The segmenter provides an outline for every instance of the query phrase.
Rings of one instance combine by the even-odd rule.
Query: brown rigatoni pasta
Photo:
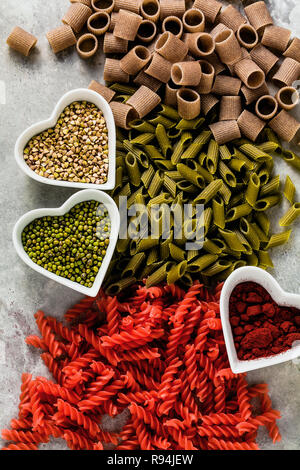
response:
[[[191,8],[186,11],[183,16],[182,20],[185,31],[192,33],[199,32],[203,32],[205,28],[205,17],[202,11],[200,10],[195,8]]]
[[[127,104],[133,107],[137,113],[140,119],[148,114],[161,102],[161,98],[153,91],[147,87],[142,85],[129,99],[127,102]]]
[[[181,18],[183,15],[185,11],[185,0],[160,0],[160,16],[161,20],[172,15],[176,16]]]
[[[118,15],[116,19],[115,26],[113,32],[114,35],[119,38],[125,39],[129,41],[134,41],[136,37],[139,27],[143,19],[141,16],[131,11],[120,9]]]
[[[142,69],[134,79],[133,82],[139,86],[143,85],[151,89],[152,91],[157,92],[163,83],[159,80],[146,74]]]
[[[244,96],[247,105],[248,105],[257,100],[260,96],[267,95],[269,94],[269,90],[267,85],[265,81],[262,86],[256,89],[250,89],[244,85],[242,86],[241,91]]]
[[[265,126],[266,123],[257,116],[247,110],[244,110],[240,116],[237,122],[241,132],[243,135],[254,142],[255,142],[261,132]]]
[[[205,58],[205,59],[213,65],[215,71],[215,75],[219,75],[222,72],[226,70],[226,68],[224,64],[222,64],[217,55],[217,54],[214,53]]]
[[[255,62],[250,59],[245,58],[235,64],[234,69],[235,73],[242,81],[247,87],[251,89],[255,89],[260,88],[265,81],[265,74],[259,66]]]
[[[220,121],[231,120],[237,120],[241,113],[242,109],[241,97],[239,96],[222,96],[220,103],[220,108],[219,119]]]
[[[267,120],[271,119],[276,115],[278,108],[278,103],[276,99],[272,96],[270,95],[266,95],[261,97],[257,100],[255,107],[255,111],[257,115],[260,119]]]
[[[221,32],[227,30],[228,28],[225,24],[221,23],[219,23],[210,31],[210,35],[214,38]]]
[[[198,61],[194,61],[192,62],[179,62],[172,65],[171,72],[171,78],[173,82],[177,85],[184,86],[195,86],[199,85],[202,73],[201,67]]]
[[[55,54],[75,45],[77,41],[74,33],[71,27],[67,25],[62,25],[48,32],[46,36],[50,45],[52,49]]]
[[[93,9],[97,12],[99,11],[100,12],[105,11],[103,12],[111,13],[113,10],[115,6],[115,1],[113,0],[105,0],[105,2],[102,1],[104,0],[91,0],[90,2]],[[86,2],[81,2],[84,3]],[[84,0],[86,1],[88,0]]]
[[[144,68],[151,58],[151,54],[149,50],[143,46],[139,45],[134,47],[125,55],[124,55],[120,61],[120,66],[123,71],[130,75],[135,75],[143,68]]]
[[[218,75],[215,79],[215,81],[212,89],[212,93],[219,95],[226,95],[230,96],[234,95],[235,96],[239,95],[242,83],[240,79],[238,78],[232,77],[225,75]]]
[[[201,69],[201,75],[200,82],[197,88],[197,90],[200,94],[208,94],[211,92],[214,80],[215,75],[215,71],[213,65],[207,61],[205,60],[201,60],[197,61],[199,62]]]
[[[166,85],[165,90],[165,92],[164,103],[170,106],[175,107],[176,107],[177,103],[177,92],[179,88],[180,90],[180,86],[175,85],[172,81],[171,79]]]
[[[264,1],[259,1],[245,7],[245,13],[251,25],[259,32],[263,30],[267,26],[273,24],[273,20],[266,5]]]
[[[106,54],[122,54],[127,53],[128,49],[128,40],[122,39],[115,36],[112,33],[108,32],[104,35],[103,48],[103,52]]]
[[[118,11],[122,9],[125,10],[130,11],[137,14],[140,12],[140,1],[124,0],[114,0],[114,10],[118,12]],[[98,1],[101,2],[101,0]]]
[[[155,23],[153,21],[149,20],[143,20],[140,25],[137,34],[137,38],[142,42],[146,43],[150,43],[156,37],[157,31],[157,27]]]
[[[277,94],[275,96],[276,100],[277,100],[279,105],[282,109],[289,110],[293,109],[299,102],[299,93],[297,89],[293,87],[289,86],[290,87],[284,87],[278,90]]]
[[[253,61],[264,71],[267,76],[278,61],[279,59],[276,55],[272,53],[269,49],[265,47],[260,43],[250,51],[250,55]]]
[[[172,63],[180,62],[184,60],[188,52],[188,46],[182,41],[170,32],[164,32],[159,38],[156,43],[155,47],[155,51]]]
[[[113,32],[115,25],[118,14],[118,12],[113,11],[110,16],[110,25],[108,30],[109,32]]]
[[[300,128],[300,123],[292,116],[283,109],[281,112],[270,121],[269,125],[274,132],[282,139],[287,142],[291,142],[297,133]]]
[[[291,35],[291,31],[285,28],[273,25],[265,28],[261,43],[265,46],[282,52],[286,50],[290,40]]]
[[[201,109],[203,113],[205,116],[209,113],[214,110],[217,105],[218,105],[219,101],[214,95],[210,94],[203,94],[205,95],[200,95],[201,99]]]
[[[155,52],[154,52],[150,63],[146,69],[144,70],[146,74],[147,74],[159,80],[164,83],[166,83],[170,80],[171,76],[171,71],[172,63],[159,54]]]
[[[110,23],[110,16],[107,12],[103,11],[104,12],[97,12],[91,15],[88,19],[87,24],[87,28],[89,32],[98,36],[105,34],[105,32],[109,29]]]
[[[93,6],[92,5],[92,0],[70,0],[70,3],[81,3],[89,7]]]
[[[241,136],[240,130],[236,120],[232,120],[230,121],[220,121],[209,125],[210,130],[213,134],[214,138],[219,145],[221,145],[236,139],[240,138]]]
[[[11,31],[6,41],[7,45],[16,51],[22,54],[27,57],[28,57],[31,52],[35,46],[37,42],[37,38],[35,36],[21,28],[17,26]]]
[[[215,40],[215,47],[218,54],[222,62],[228,65],[234,64],[240,60],[242,54],[240,45],[234,33],[231,29],[227,29],[220,32],[216,35]]]
[[[63,23],[68,25],[72,28],[74,32],[79,33],[82,29],[86,23],[89,17],[91,16],[92,12],[91,8],[81,3],[72,3],[62,19]]]
[[[290,44],[286,50],[283,54],[285,57],[289,57],[299,62],[300,62],[300,40],[298,37],[294,37],[296,38],[293,38]]]
[[[247,22],[246,18],[234,7],[234,6],[230,5],[221,11],[218,17],[218,21],[234,31],[236,33],[239,28],[239,27]]]
[[[210,23],[214,23],[222,7],[222,3],[216,0],[195,0],[193,6],[195,8],[199,9],[204,13],[205,17]]]
[[[157,0],[141,0],[140,5],[140,13],[145,19],[150,20],[154,22],[157,22],[160,16],[160,2]]]
[[[78,53],[81,58],[86,59],[90,58],[90,57],[94,56],[97,51],[98,47],[98,41],[97,37],[93,34],[89,33],[87,33],[83,35],[77,40],[76,48]]]
[[[179,18],[175,16],[169,16],[163,20],[162,25],[162,32],[166,32],[168,31],[175,35],[176,37],[181,38],[181,37],[183,33],[183,24],[180,18]]]
[[[88,87],[89,89],[94,91],[98,93],[109,103],[111,102],[114,97],[116,93],[115,91],[98,82],[94,80],[92,80]]]
[[[251,49],[257,45],[259,40],[259,37],[257,32],[253,26],[249,24],[243,24],[239,26],[239,27],[236,34],[237,34],[237,38],[240,44],[247,49]]]
[[[215,42],[213,37],[208,33],[204,32],[200,33],[186,33],[184,40],[188,47],[189,52],[196,58],[205,57],[211,56],[215,49]]]
[[[201,104],[200,95],[194,90],[187,88],[182,88],[177,91],[177,96],[178,112],[181,118],[189,120],[196,118],[200,114]]]
[[[112,110],[115,121],[116,126],[120,127],[124,129],[129,130],[130,129],[129,122],[130,122],[137,118],[137,114],[135,110],[130,106],[126,104],[113,101],[110,104],[111,110]]]
[[[128,83],[129,81],[129,75],[122,70],[120,66],[120,61],[116,59],[106,58],[104,66],[104,70],[103,75],[105,81],[110,82]]]
[[[300,63],[290,58],[285,58],[277,71],[273,76],[273,80],[277,85],[281,86],[285,85],[286,86],[290,86],[292,85],[294,81],[298,80],[298,79],[300,75]]]

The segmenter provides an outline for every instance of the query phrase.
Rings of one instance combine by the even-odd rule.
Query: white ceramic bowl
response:
[[[23,171],[30,177],[42,183],[45,183],[50,185],[85,189],[89,188],[105,190],[113,189],[115,185],[116,134],[114,118],[110,107],[106,100],[94,91],[83,88],[69,91],[63,96],[56,105],[50,118],[34,124],[25,130],[18,138],[15,147],[15,157],[18,164]],[[26,163],[23,157],[23,153],[24,149],[31,138],[45,130],[54,127],[62,111],[74,101],[87,101],[96,105],[103,113],[108,131],[108,151],[109,165],[107,181],[103,184],[83,183],[54,180],[40,176],[32,170]]]
[[[118,237],[120,224],[120,218],[119,211],[115,203],[111,197],[102,191],[92,189],[88,190],[79,191],[73,195],[59,208],[45,208],[33,210],[27,213],[20,218],[16,224],[13,231],[13,242],[16,250],[21,259],[30,267],[39,273],[76,291],[92,297],[96,296],[100,288],[112,257]],[[110,239],[106,254],[94,282],[93,286],[89,288],[82,285],[59,276],[47,270],[33,262],[27,254],[24,249],[21,236],[24,229],[30,222],[37,218],[45,216],[59,216],[69,212],[72,207],[81,202],[90,200],[94,200],[98,201],[106,206],[111,222],[111,228]]]
[[[221,292],[220,303],[220,310],[222,325],[230,366],[234,373],[241,373],[266,367],[292,360],[300,356],[300,345],[296,345],[285,352],[270,357],[251,360],[240,360],[238,359],[234,343],[232,331],[229,318],[229,300],[234,289],[238,284],[251,281],[256,283],[265,288],[277,304],[283,306],[294,307],[300,309],[300,295],[286,292],[283,290],[271,274],[257,267],[242,267],[232,273],[225,282]]]

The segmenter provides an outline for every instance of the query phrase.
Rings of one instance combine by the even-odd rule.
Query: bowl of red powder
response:
[[[241,373],[281,363],[300,357],[300,295],[285,292],[268,272],[256,267],[242,267],[233,272],[227,279],[222,290],[220,300],[220,311],[223,331],[229,360],[231,368],[234,373]]]

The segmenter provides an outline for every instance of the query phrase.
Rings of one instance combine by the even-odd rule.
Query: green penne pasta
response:
[[[130,252],[131,256],[135,255],[135,254],[149,250],[154,247],[159,245],[159,239],[157,239],[153,237],[147,237],[149,238],[142,239],[138,241],[138,240],[133,239],[130,243]]]
[[[145,145],[150,143],[155,137],[156,136],[152,133],[142,133],[135,137],[135,138],[130,140],[131,144],[138,145]]]
[[[255,218],[260,227],[265,234],[268,235],[270,230],[270,221],[267,215],[263,212],[258,212],[260,213],[256,213]]]
[[[280,194],[275,194],[277,195],[273,195],[267,196],[256,201],[254,208],[257,211],[264,211],[276,205],[280,202],[281,198]]]
[[[205,254],[192,261],[187,264],[187,271],[193,273],[200,272],[210,266],[217,261],[218,257],[218,255],[209,254]]]
[[[160,283],[167,279],[168,274],[171,270],[174,264],[170,262],[166,262],[168,263],[165,263],[148,277],[146,281],[146,286],[147,288]]]
[[[222,145],[219,147],[220,157],[223,160],[231,160],[232,156],[230,151],[228,147],[226,145]]]
[[[154,175],[150,184],[148,188],[148,193],[151,198],[155,197],[159,192],[161,189],[163,182],[163,178],[160,170],[157,170]]]
[[[252,144],[244,144],[239,147],[241,152],[252,158],[256,161],[266,161],[272,159],[272,158],[268,153],[264,152],[256,146]]]
[[[155,126],[152,125],[146,121],[141,119],[138,119],[131,121],[129,124],[130,127],[140,132],[141,133],[150,133],[154,134],[155,132]]]
[[[131,190],[130,185],[128,182],[125,186],[124,185],[118,195],[120,196],[124,196],[129,197],[131,194]]]
[[[228,165],[232,171],[238,172],[239,173],[245,168],[246,164],[246,162],[240,159],[236,158],[231,158],[231,159],[228,163]]]
[[[165,192],[163,192],[158,195],[154,197],[148,202],[148,206],[150,207],[154,205],[171,204],[173,201],[173,197],[169,194]]]
[[[243,246],[244,248],[244,250],[243,250],[245,254],[249,255],[253,253],[253,248],[245,236],[237,229],[235,229],[234,232],[236,233],[237,237]]]
[[[211,138],[208,148],[207,152],[206,165],[208,170],[211,174],[215,174],[217,170],[219,157],[219,146],[215,140]]]
[[[221,177],[225,182],[227,185],[234,188],[237,184],[237,182],[236,178],[234,174],[223,161],[219,161],[218,168],[219,173]]]
[[[161,124],[165,129],[169,129],[176,126],[176,122],[175,122],[160,114],[150,119],[148,119],[148,122],[153,125],[156,126],[159,124]]]
[[[203,275],[205,276],[212,277],[225,270],[229,268],[230,268],[231,264],[232,264],[231,261],[223,260],[217,260],[215,263],[205,270],[203,271]]]
[[[140,279],[145,279],[155,271],[161,267],[164,263],[163,261],[158,261],[154,263],[153,262],[150,266],[146,264],[140,275]]]
[[[190,274],[186,272],[181,278],[180,281],[181,284],[186,287],[191,287],[193,284],[193,280]]]
[[[205,186],[205,182],[203,176],[199,174],[195,171],[190,169],[188,166],[181,163],[180,163],[178,164],[177,165],[177,171],[181,174],[183,178],[199,188],[203,188]]]
[[[166,130],[164,126],[160,124],[158,124],[155,131],[156,138],[158,142],[164,157],[168,158],[171,156],[172,152],[172,146],[170,141],[167,135]]]
[[[226,250],[226,244],[223,240],[219,239],[213,239],[213,240],[205,238],[203,245],[203,249],[207,252],[214,255],[220,255],[225,248]]]
[[[117,242],[116,249],[118,253],[125,253],[130,243],[130,239],[128,238],[124,239],[120,239],[120,237]]]
[[[260,185],[262,186],[268,183],[268,182],[270,178],[270,173],[267,168],[262,168],[258,173],[258,177],[260,181]]]
[[[116,173],[115,186],[113,190],[111,191],[111,195],[113,195],[121,189],[123,185],[123,179],[122,181],[123,173],[123,168],[122,166],[118,166],[116,169]]]
[[[181,157],[182,159],[186,159],[195,158],[201,150],[203,146],[207,143],[210,137],[211,133],[210,131],[206,131],[204,130],[197,136],[184,152]]]
[[[132,95],[122,94],[124,95],[119,95],[114,98],[114,101],[119,102],[124,104],[128,101],[131,96]]]
[[[232,250],[240,252],[244,252],[245,251],[245,247],[244,246],[241,242],[236,232],[231,230],[226,229],[222,229],[218,229],[220,236],[224,239],[226,243]]]
[[[112,295],[114,296],[118,294],[123,290],[127,288],[136,283],[136,278],[132,277],[127,277],[129,278],[124,278],[119,280],[116,282],[110,284],[106,290],[106,292],[108,295]]]
[[[175,121],[179,121],[180,119],[180,117],[177,110],[174,108],[165,104],[160,103],[158,107],[158,113],[161,114],[166,117]]]
[[[184,192],[189,193],[196,193],[197,191],[197,186],[194,185],[190,182],[186,180],[182,180],[177,183],[177,188]]]
[[[226,223],[228,222],[232,222],[248,215],[252,212],[253,208],[247,203],[246,203],[239,205],[232,208],[227,212],[226,217]]]
[[[176,170],[170,170],[172,171],[167,171],[163,174],[169,177],[170,178],[175,181],[179,181],[182,180],[182,175]]]
[[[170,236],[170,238],[163,241],[160,245],[160,259],[164,261],[168,259],[170,255],[170,244],[172,240],[173,236]]]
[[[261,187],[260,193],[259,197],[264,197],[264,196],[276,193],[278,193],[280,189],[280,177],[281,176],[277,175],[268,182],[268,183]]]
[[[255,165],[255,163],[248,158],[245,154],[236,148],[234,148],[234,150],[233,157],[240,160],[244,162],[244,166],[249,170],[253,170]]]
[[[172,196],[174,198],[176,197],[176,193],[177,189],[176,182],[165,173],[164,176],[163,185]]]
[[[194,249],[192,250],[188,250],[187,253],[187,259],[188,263],[189,263],[197,257],[199,256],[199,251],[198,249]]]
[[[203,190],[194,200],[195,203],[203,204],[207,204],[220,190],[222,186],[222,180],[218,179],[217,179],[213,181],[207,186]]]
[[[287,150],[283,150],[282,155],[284,159],[287,163],[291,165],[298,170],[300,170],[300,157],[297,156],[294,152]]]
[[[275,152],[281,149],[280,143],[269,141],[258,145],[257,146],[259,149],[266,153],[270,153]]]
[[[227,185],[226,185],[223,180],[220,189],[218,190],[220,195],[221,195],[226,205],[230,203],[229,202],[231,198],[231,192]]]
[[[264,232],[256,223],[252,223],[251,225],[254,230],[256,233],[260,241],[260,246],[266,246],[269,241],[269,236],[266,234]]]
[[[182,130],[178,129],[175,127],[167,130],[167,135],[169,138],[171,140],[179,138],[181,136]]]
[[[143,184],[146,189],[150,186],[151,181],[152,181],[155,174],[155,171],[152,165],[150,165],[148,169],[144,171],[142,175],[141,176],[141,180]]]
[[[250,255],[246,255],[247,265],[252,266],[253,266],[257,267],[258,265],[258,257],[253,253]]]
[[[109,88],[117,92],[118,93],[124,93],[129,95],[133,95],[136,91],[138,89],[129,85],[119,83],[115,83],[111,85],[110,86]]]
[[[136,147],[129,141],[125,139],[123,142],[123,145],[126,150],[134,155],[136,155],[135,156],[139,162],[144,168],[148,168],[149,166],[149,161],[147,155],[140,149]]]
[[[203,117],[199,117],[191,120],[181,119],[176,126],[177,129],[186,130],[197,130],[204,124],[205,120]]]
[[[153,247],[153,248],[149,250],[147,260],[146,262],[147,266],[151,265],[158,261],[159,259],[159,251],[157,247]]]
[[[139,186],[141,181],[141,175],[136,157],[135,156],[135,155],[129,152],[126,157],[125,161],[128,173],[130,178],[130,182],[135,186]]]
[[[297,202],[293,204],[284,215],[280,218],[279,223],[280,226],[285,227],[290,225],[299,217],[300,213],[300,203]]]
[[[155,160],[163,160],[164,158],[164,157],[157,147],[153,145],[145,145],[144,148],[145,151],[150,158],[150,159]]]
[[[205,161],[207,157],[207,154],[205,152],[201,152],[198,158],[198,161],[201,166],[203,166]]]
[[[224,227],[225,229],[225,208],[223,199],[220,196],[216,195],[212,201],[213,219],[214,224],[218,227],[223,229]]]
[[[172,243],[169,244],[170,255],[173,260],[180,262],[184,260],[185,260],[186,253],[187,252],[176,245]]]
[[[286,198],[290,203],[292,205],[294,202],[295,195],[296,189],[294,184],[289,176],[287,175],[286,177],[284,189],[283,193]]]
[[[185,142],[182,141],[182,138],[177,142],[173,150],[173,152],[171,156],[171,162],[175,165],[179,162],[184,151],[185,147]]]
[[[257,200],[260,189],[260,180],[255,172],[250,176],[249,180],[245,195],[245,199],[250,206],[254,207],[255,204]]]
[[[157,167],[161,170],[171,170],[175,168],[171,161],[167,160],[156,160],[155,163]]]
[[[185,274],[187,267],[187,262],[185,261],[183,261],[176,265],[173,265],[169,272],[167,274],[167,283],[169,284],[173,284],[179,280]]]
[[[274,265],[270,256],[268,252],[269,251],[266,251],[260,250],[258,253],[259,264],[265,266],[265,267],[269,267],[274,268]]]
[[[248,241],[251,247],[255,250],[259,250],[260,246],[260,239],[257,233],[250,222],[246,219],[245,218],[241,218],[239,227],[241,232]]]
[[[133,277],[138,270],[141,265],[144,261],[146,257],[145,253],[138,253],[132,257],[122,272],[122,277],[126,278],[127,277]]]
[[[207,207],[201,214],[198,220],[198,225],[197,225],[199,233],[199,238],[201,234],[200,231],[204,229],[204,235],[206,236],[210,228],[213,217],[213,211],[211,207]],[[203,238],[203,234],[202,232],[202,236]]]

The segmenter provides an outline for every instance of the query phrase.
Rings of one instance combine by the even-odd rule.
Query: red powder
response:
[[[290,349],[295,341],[300,341],[300,310],[293,307],[285,307],[277,305],[266,290],[261,286],[253,282],[246,282],[238,285],[233,291],[229,301],[230,309],[230,321],[234,337],[234,341],[239,360],[248,360],[275,355]]]

